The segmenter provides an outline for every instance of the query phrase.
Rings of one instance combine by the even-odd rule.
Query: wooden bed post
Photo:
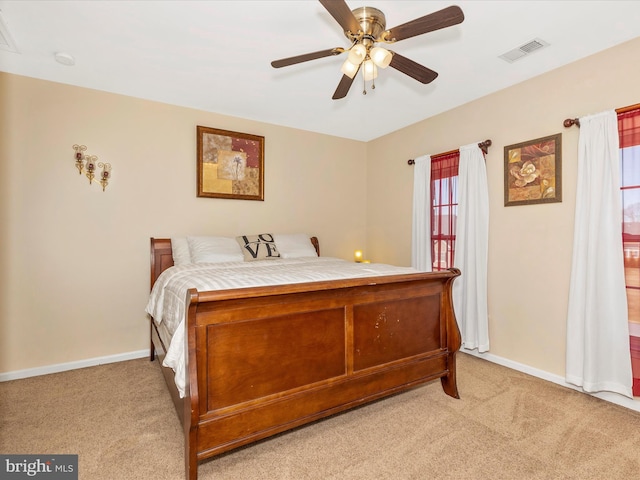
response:
[[[460,398],[457,387],[456,370],[456,355],[461,346],[461,336],[453,307],[452,290],[453,282],[462,272],[456,268],[451,268],[450,271],[457,275],[448,280],[445,289],[444,287],[445,297],[443,300],[445,308],[443,309],[446,313],[446,317],[445,321],[447,334],[447,348],[448,350],[447,359],[448,375],[441,377],[441,384],[446,394],[456,399]]]
[[[173,265],[172,249],[170,239],[157,239],[152,237],[150,240],[150,260],[151,264],[150,273],[150,292],[153,288],[153,286],[159,275],[167,268]],[[156,351],[153,339],[153,331],[154,329],[153,320],[150,316],[150,360],[154,361]]]
[[[459,399],[460,397],[457,389],[456,370],[456,352],[448,354],[448,359],[447,361],[449,369],[449,373],[445,376],[441,377],[441,381],[444,392],[448,395],[454,398]]]
[[[197,367],[196,363],[188,360],[196,358],[196,327],[195,329],[196,310],[198,302],[198,294],[196,289],[190,289],[187,293],[187,315],[186,320],[188,324],[187,333],[185,336],[186,365],[185,367],[187,372],[185,384],[184,419],[183,423],[185,444],[185,464],[186,478],[189,480],[197,480],[198,468],[197,450],[198,450],[197,436],[199,417],[200,417],[199,406]]]
[[[153,321],[154,320],[150,319],[150,361],[154,362],[155,356],[155,346],[153,340]]]

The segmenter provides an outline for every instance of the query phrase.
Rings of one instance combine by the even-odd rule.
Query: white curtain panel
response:
[[[617,116],[614,110],[580,118],[577,188],[572,265],[569,298],[567,326],[566,381],[580,387],[587,392],[609,391],[632,397],[632,378],[622,241],[622,220],[619,172],[619,149],[617,125]]]
[[[485,159],[481,150],[476,143],[460,147],[458,190],[458,206],[454,266],[461,270],[461,276],[454,281],[453,288],[454,311],[461,331],[463,348],[470,350],[477,349],[481,353],[489,350],[487,291],[488,242],[489,226],[489,199]]]
[[[428,272],[432,270],[431,248],[431,228],[430,221],[431,215],[430,210],[431,206],[430,187],[431,159],[430,155],[424,155],[415,159],[414,172],[413,209],[412,234],[412,252],[411,263],[412,267],[424,272]]]

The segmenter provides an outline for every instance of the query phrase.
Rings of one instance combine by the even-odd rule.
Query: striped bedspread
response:
[[[155,283],[145,310],[157,324],[164,323],[164,328],[173,334],[163,365],[172,368],[175,373],[175,379],[181,398],[185,395],[185,376],[184,327],[186,291],[193,287],[200,291],[205,291],[298,283],[399,274],[416,273],[415,268],[399,267],[382,264],[355,263],[340,259],[328,257],[305,257],[248,262],[206,263],[175,266],[164,271]]]

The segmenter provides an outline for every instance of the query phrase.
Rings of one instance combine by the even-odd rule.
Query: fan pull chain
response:
[[[365,95],[367,94],[366,85],[366,81],[365,70],[363,67],[362,71],[363,85],[363,90],[362,94]],[[375,77],[372,78],[372,83],[371,90],[375,90]]]
[[[366,84],[364,68],[362,70],[363,86],[363,90],[362,94],[365,95],[367,94],[366,88]]]
[[[362,94],[365,95],[367,94],[366,87],[366,82],[363,77],[363,90]],[[375,90],[375,79],[373,79],[372,82],[371,90]]]

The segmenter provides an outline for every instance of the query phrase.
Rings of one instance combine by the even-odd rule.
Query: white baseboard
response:
[[[481,353],[463,349],[462,352],[521,372],[580,392],[585,393],[621,406],[640,412],[640,400],[631,399],[621,395],[609,392],[603,392],[594,394],[585,392],[580,388],[566,382],[563,377],[517,362],[489,353]],[[149,349],[120,354],[100,357],[78,361],[33,368],[4,373],[0,373],[0,382],[15,380],[88,367],[147,357],[149,353]]]
[[[94,358],[72,362],[51,365],[3,373],[0,373],[0,382],[21,379],[54,373],[111,363],[136,359],[150,356],[149,349],[131,352]]]
[[[492,362],[535,377],[578,391],[630,409],[636,411],[640,412],[640,398],[632,399],[619,394],[609,392],[589,393],[574,385],[567,383],[563,377],[523,364],[488,353],[479,353],[476,351],[461,349],[460,352],[484,359]]]

